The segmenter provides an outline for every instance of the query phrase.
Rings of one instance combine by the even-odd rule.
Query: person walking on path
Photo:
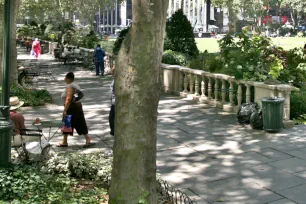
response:
[[[115,82],[113,78],[110,88],[111,88],[111,109],[109,115],[109,123],[111,131],[110,133],[113,137],[114,136],[115,124]],[[112,74],[114,78],[114,76],[115,69],[113,66],[112,70]]]
[[[100,44],[98,44],[94,53],[94,59],[93,59],[95,64],[96,70],[96,76],[99,76],[100,74],[100,67],[101,69],[101,76],[104,76],[104,58],[106,55],[105,51],[102,49]]]
[[[94,145],[95,144],[91,143],[91,139],[88,135],[88,129],[84,115],[82,104],[78,99],[79,95],[76,99],[75,96],[76,94],[81,93],[79,85],[73,83],[75,78],[74,73],[70,72],[66,75],[65,80],[66,84],[67,84],[65,92],[63,93],[61,97],[64,103],[63,119],[64,117],[65,119],[67,115],[71,115],[71,124],[72,132],[67,133],[63,132],[63,141],[57,144],[57,147],[68,147],[68,135],[72,135],[73,137],[73,132],[75,128],[77,132],[80,135],[84,135],[86,142],[84,146],[84,148]]]
[[[35,58],[38,59],[39,56],[41,52],[41,48],[39,40],[37,38],[33,41],[32,46],[32,51]]]

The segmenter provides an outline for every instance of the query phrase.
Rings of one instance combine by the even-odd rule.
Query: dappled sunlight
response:
[[[236,119],[236,114],[227,113],[207,105],[198,103],[189,98],[182,98],[167,94],[162,94],[159,104],[157,127],[157,169],[163,178],[176,187],[188,191],[191,197],[195,196],[202,199],[199,203],[206,201],[213,203],[217,202],[257,204],[268,203],[290,197],[291,189],[295,188],[300,192],[306,189],[306,164],[306,126],[298,126],[292,129],[287,129],[275,134],[268,133],[258,130],[253,130],[248,126],[241,126]],[[92,141],[97,144],[92,148],[83,150],[82,146],[85,142],[83,136],[74,136],[68,138],[69,147],[65,149],[55,148],[56,151],[89,153],[101,150],[110,151],[114,143],[114,137],[109,134],[108,116],[110,108],[110,89],[111,77],[95,77],[93,72],[70,66],[59,65],[54,74],[56,80],[52,81],[44,80],[39,81],[39,86],[48,90],[53,97],[55,104],[51,104],[41,107],[25,107],[20,110],[25,116],[28,127],[32,127],[32,122],[38,117],[43,121],[61,121],[63,106],[60,96],[66,87],[62,79],[68,71],[75,70],[76,80],[84,91],[85,96],[82,101],[85,116]],[[45,136],[53,136],[51,143],[54,147],[62,137],[59,131],[55,134],[59,126],[42,129]],[[46,64],[52,62],[45,60]]]

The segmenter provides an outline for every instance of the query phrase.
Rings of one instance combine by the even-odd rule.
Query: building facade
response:
[[[215,28],[216,21],[216,17],[222,12],[223,19],[226,19],[226,10],[222,10],[211,6],[210,0],[169,0],[168,15],[169,19],[177,10],[182,9],[184,13],[187,17],[194,29],[194,33],[203,33],[210,32],[211,28]],[[110,34],[116,33],[116,30],[120,30],[126,27],[131,23],[132,19],[132,0],[127,0],[120,4],[115,3],[113,7],[104,9],[99,11],[96,16],[97,28],[101,33],[103,31]],[[222,27],[229,23],[225,20],[223,20]]]

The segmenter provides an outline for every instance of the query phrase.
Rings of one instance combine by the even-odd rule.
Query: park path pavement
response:
[[[214,203],[245,204],[290,204],[295,203],[306,204],[306,126],[300,126],[274,134],[269,134],[262,131],[254,131],[247,127],[240,126],[237,122],[235,116],[193,101],[188,98],[181,98],[171,95],[164,94],[161,98],[158,111],[159,112],[157,132],[158,136],[157,145],[157,166],[162,178],[183,191],[200,204]],[[25,115],[28,125],[38,117],[44,120],[59,121],[63,109],[60,95],[64,89],[63,78],[68,71],[74,71],[76,75],[76,81],[84,91],[85,95],[83,102],[84,111],[93,141],[98,144],[92,149],[82,149],[84,139],[79,136],[69,137],[70,146],[65,149],[56,149],[56,151],[64,151],[68,152],[77,151],[88,153],[96,151],[111,151],[114,139],[109,135],[108,116],[110,105],[110,90],[111,76],[96,77],[93,72],[75,67],[66,67],[59,64],[55,75],[57,80],[51,81],[41,81],[38,87],[48,89],[53,96],[55,104],[42,107],[30,108],[25,107],[21,110]],[[50,141],[54,145],[62,137],[58,134]],[[47,63],[51,62],[49,56],[45,55],[41,58]],[[19,52],[19,59],[28,57]],[[52,128],[51,135],[55,132],[56,128]]]

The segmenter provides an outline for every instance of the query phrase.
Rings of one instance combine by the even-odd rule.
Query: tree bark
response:
[[[115,132],[114,157],[110,193],[110,203],[123,203],[132,204],[141,203],[156,204],[156,149],[157,111],[160,94],[160,67],[163,49],[168,2],[164,0],[132,0],[133,20],[132,26],[123,43],[118,58],[117,63],[115,80],[116,98],[116,111]]]
[[[11,40],[10,45],[12,49],[11,50],[10,56],[12,68],[10,71],[10,83],[13,84],[17,82],[17,59],[16,38],[16,20],[18,8],[20,1],[21,0],[17,0],[13,1],[13,12],[12,31]],[[3,23],[4,18],[3,13],[4,13],[4,9],[2,4],[0,4],[0,14],[3,14],[1,15],[0,16],[0,40],[1,38],[0,43],[0,63],[1,61],[0,70],[0,87],[2,83],[2,59],[3,41],[3,29],[4,21]]]

